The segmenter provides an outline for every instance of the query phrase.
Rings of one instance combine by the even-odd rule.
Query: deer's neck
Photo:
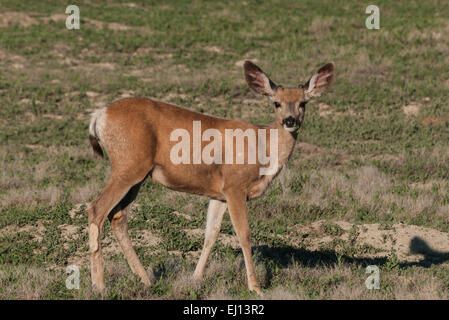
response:
[[[278,151],[279,169],[279,173],[283,167],[287,162],[294,149],[296,143],[297,137],[297,131],[293,132],[289,132],[283,128],[283,126],[276,122],[274,122],[269,125],[269,129],[277,129],[278,135]]]
[[[268,186],[271,182],[281,171],[284,166],[287,162],[294,149],[296,141],[296,134],[297,133],[293,134],[287,131],[280,125],[274,123],[263,128],[268,129],[277,129],[278,140],[277,147],[278,158],[277,164],[278,164],[276,172],[274,174],[258,176],[260,177],[250,185],[248,191],[248,198],[253,199],[258,197],[262,195]],[[270,146],[270,155],[272,151],[272,146]]]

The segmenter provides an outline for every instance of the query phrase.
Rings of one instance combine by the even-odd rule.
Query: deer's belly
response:
[[[195,174],[195,171],[187,171],[183,170],[177,171],[168,171],[162,167],[156,165],[151,174],[151,180],[164,186],[176,191],[186,192],[187,193],[203,195],[211,197],[215,199],[223,200],[225,198],[218,188],[218,184],[209,176],[205,175]]]

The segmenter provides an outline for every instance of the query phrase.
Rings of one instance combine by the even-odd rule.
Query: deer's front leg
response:
[[[246,211],[246,193],[239,191],[234,191],[226,194],[226,197],[228,205],[231,221],[235,230],[241,247],[243,252],[247,275],[249,289],[256,292],[260,295],[262,292],[256,278],[254,267],[251,254],[250,231]]]
[[[216,200],[211,199],[209,205],[207,215],[207,219],[204,244],[199,261],[194,272],[193,277],[198,280],[202,278],[206,263],[207,260],[213,246],[217,240],[221,225],[223,216],[226,210],[226,203]]]

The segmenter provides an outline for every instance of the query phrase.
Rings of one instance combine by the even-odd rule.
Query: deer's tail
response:
[[[105,108],[101,108],[93,112],[91,118],[89,128],[89,140],[94,152],[95,153],[102,158],[104,158],[104,154],[99,142],[100,142],[100,140],[97,134],[96,126],[97,124],[97,120],[102,116],[105,111]]]

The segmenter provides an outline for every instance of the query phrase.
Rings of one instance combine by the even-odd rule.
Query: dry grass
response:
[[[422,271],[416,271],[413,277],[402,276],[394,279],[396,285],[393,291],[394,297],[399,300],[448,300],[448,295],[445,289],[445,285],[438,278],[427,273]]]
[[[95,196],[100,192],[104,184],[103,182],[101,183],[97,181],[89,181],[88,183],[82,186],[74,188],[71,192],[70,195],[70,200],[74,203],[85,203],[90,201]]]
[[[16,206],[21,206],[25,205],[30,206],[34,206],[41,203],[47,203],[53,205],[61,201],[61,197],[62,193],[61,190],[54,186],[50,186],[44,189],[34,187],[36,188],[25,187],[27,188],[11,190],[5,193],[1,197],[1,204],[3,207]]]
[[[3,192],[0,195],[0,202],[3,207],[14,206],[32,206],[41,203],[55,204],[63,200],[63,193],[61,185],[51,185],[42,187],[41,184],[50,179],[58,179],[61,175],[62,168],[58,168],[48,159],[55,159],[58,157],[64,156],[70,159],[87,159],[92,158],[92,152],[86,148],[74,147],[54,147],[52,146],[48,148],[37,145],[26,146],[37,151],[45,150],[47,156],[42,160],[31,165],[29,157],[26,151],[12,152],[13,146],[6,146],[0,150],[0,163],[1,175],[0,186]],[[104,183],[92,179],[80,186],[75,186],[71,192],[69,198],[75,203],[86,202],[93,196],[99,192]],[[101,171],[105,165],[101,163],[96,163],[96,170]]]
[[[391,181],[386,175],[381,173],[376,167],[368,166],[355,170],[354,174],[355,182],[352,187],[352,191],[355,197],[365,204],[371,205],[376,202],[376,197],[382,194],[387,194],[389,189],[391,185]]]
[[[2,292],[0,295],[3,299],[16,299],[37,300],[44,299],[48,289],[47,289],[50,283],[59,280],[57,275],[47,272],[41,268],[26,266],[20,266],[9,270],[0,274],[0,285],[2,288]],[[10,278],[18,278],[22,280],[19,282],[11,282]]]
[[[352,60],[351,64],[343,65],[343,73],[346,78],[353,84],[357,85],[366,84],[368,78],[368,81],[375,80],[380,82],[386,78],[390,72],[393,62],[389,58],[383,57],[370,56],[369,52],[365,50],[359,50]]]
[[[322,39],[327,37],[330,31],[331,27],[336,25],[337,23],[335,18],[333,17],[321,17],[317,18],[314,18],[309,26],[308,31],[313,34],[318,39]]]

